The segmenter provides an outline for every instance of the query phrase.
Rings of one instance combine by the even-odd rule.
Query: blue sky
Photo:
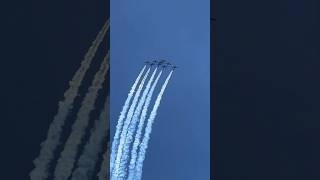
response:
[[[210,84],[210,68],[209,52],[210,46],[210,39],[209,0],[164,0],[160,1],[148,0],[131,1],[127,0],[111,0],[111,42],[111,108],[111,136],[113,137],[118,117],[128,92],[145,60],[163,58],[179,66],[173,75],[162,100],[152,131],[143,171],[143,179],[162,180],[182,180],[209,179],[210,173]],[[163,76],[160,82],[162,83],[165,77]],[[161,89],[158,87],[156,93]]]

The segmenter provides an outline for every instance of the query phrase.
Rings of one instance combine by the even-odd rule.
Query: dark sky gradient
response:
[[[118,1],[111,1],[111,103],[111,133],[113,137],[117,120],[130,87],[141,69],[144,61],[152,59],[165,58],[180,67],[175,71],[164,95],[154,124],[143,170],[143,180],[193,180],[198,179],[204,180],[209,179],[210,160],[209,137],[210,116],[209,66],[209,41],[209,1],[205,0],[169,1],[171,0],[157,1],[152,0],[132,1],[124,0]],[[164,76],[160,82],[164,82]],[[159,87],[155,93],[159,93]]]
[[[212,162],[218,167],[213,175],[214,179],[225,180],[243,179],[250,180],[302,180],[315,180],[320,178],[320,120],[320,88],[319,84],[320,70],[320,36],[319,1],[315,0],[303,1],[280,1],[276,0],[266,1],[243,0],[216,1],[216,56],[212,57],[213,86],[216,93],[214,103],[214,120],[211,131],[215,136],[215,142],[212,146],[216,153]]]
[[[32,161],[38,155],[40,148],[40,144],[45,138],[48,127],[54,116],[57,110],[58,101],[62,99],[63,93],[66,89],[69,81],[78,67],[91,43],[107,18],[109,10],[108,2],[104,0],[89,1],[85,0],[75,1],[40,1],[36,0],[31,2],[12,2],[10,10],[5,11],[6,22],[3,26],[5,30],[9,29],[4,40],[7,50],[2,53],[2,77],[5,77],[1,95],[2,104],[1,133],[2,140],[1,151],[1,172],[0,179],[24,180],[29,178],[28,174],[33,167]],[[97,58],[89,74],[88,79],[92,78],[106,51],[106,42],[100,50]],[[88,87],[84,87],[82,92],[86,91]]]

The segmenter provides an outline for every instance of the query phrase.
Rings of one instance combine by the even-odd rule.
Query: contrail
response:
[[[143,73],[146,67],[145,65],[142,70],[141,70],[132,87],[131,88],[121,112],[117,122],[116,131],[113,139],[112,146],[110,164],[110,172],[114,171],[113,170],[113,167],[116,157],[120,136],[120,134],[122,130],[124,118],[126,117],[126,114],[129,107],[129,104],[132,98],[137,85],[138,84]]]
[[[133,140],[133,134],[135,133],[136,125],[139,119],[139,117],[141,113],[142,108],[144,104],[148,93],[150,89],[151,84],[157,71],[157,68],[156,68],[153,73],[147,84],[145,89],[143,92],[141,99],[140,99],[131,121],[126,137],[124,145],[122,158],[120,163],[120,167],[124,168],[126,166],[129,156],[129,154],[130,146]],[[121,174],[120,174],[120,178],[125,178],[126,176],[126,170],[120,173],[123,173]]]
[[[107,135],[107,130],[109,125],[108,121],[109,111],[109,97],[107,97],[106,101],[105,106],[100,114],[99,118],[95,123],[93,130],[91,133],[89,140],[85,146],[82,155],[81,155],[77,164],[78,166],[76,170],[72,173],[72,180],[85,180],[92,179],[95,166],[98,159],[98,156],[102,150],[104,141]]]
[[[152,125],[157,114],[157,111],[161,101],[162,96],[169,81],[173,72],[172,70],[166,79],[156,100],[153,108],[150,114],[147,125],[146,124],[145,133],[142,142],[140,145],[140,149],[136,167],[136,171],[135,180],[140,180],[142,175],[142,170],[143,162],[145,158],[145,154],[148,147],[148,142],[150,138],[150,134],[152,130]]]
[[[100,170],[97,176],[98,176],[98,180],[108,180],[110,175],[109,174],[110,170],[109,172],[109,164],[110,166],[109,159],[109,144],[110,144],[108,140],[107,147],[107,148],[104,154],[103,155],[103,161],[101,165]]]
[[[122,158],[120,163],[120,167],[124,169],[125,165],[126,166],[129,156],[129,154],[130,146],[133,140],[133,134],[135,133],[136,125],[139,119],[140,114],[146,99],[147,95],[149,91],[155,75],[157,71],[157,68],[156,68],[153,73],[147,84],[145,89],[144,90],[141,99],[140,99],[131,121],[126,137],[124,145]],[[119,175],[121,179],[126,177],[126,170],[125,170]]]
[[[148,94],[147,97],[146,101],[143,107],[143,108],[139,122],[137,131],[135,137],[134,144],[133,142],[133,147],[131,153],[131,158],[129,166],[129,173],[128,180],[129,180],[133,179],[134,175],[136,162],[137,154],[138,147],[140,143],[140,140],[144,124],[145,119],[146,119],[148,108],[150,104],[153,93],[160,77],[161,77],[162,71],[159,72],[161,73],[159,73]]]
[[[119,145],[117,153],[116,160],[114,166],[115,166],[112,172],[112,177],[118,179],[119,177],[119,173],[123,171],[124,170],[120,167],[120,163],[122,155],[124,143],[128,129],[128,127],[130,124],[135,108],[145,81],[150,71],[150,68],[149,68],[140,84],[136,93],[133,100],[128,112],[126,119],[124,123],[123,129],[121,133]]]
[[[71,133],[66,142],[63,150],[57,164],[54,174],[54,180],[67,180],[71,174],[76,158],[78,148],[85,133],[86,128],[90,119],[90,113],[94,108],[96,97],[97,99],[98,92],[101,88],[106,76],[106,74],[109,68],[109,51],[103,60],[99,70],[95,75],[92,84],[84,98],[78,113],[77,112],[77,117],[75,123],[73,124]]]
[[[49,164],[54,157],[54,152],[60,143],[60,138],[63,126],[64,126],[67,116],[72,108],[73,103],[75,98],[78,94],[79,88],[84,77],[86,73],[89,68],[94,56],[95,56],[96,52],[104,37],[109,28],[109,19],[104,25],[93,42],[91,46],[85,56],[83,60],[79,69],[77,70],[69,84],[69,89],[66,90],[64,94],[64,100],[59,102],[58,111],[49,127],[46,140],[40,144],[41,148],[39,156],[33,161],[35,168],[30,172],[30,176],[31,180],[43,180],[47,178],[49,174],[48,172]]]

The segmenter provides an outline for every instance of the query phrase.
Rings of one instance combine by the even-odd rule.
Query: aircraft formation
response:
[[[154,66],[160,67],[164,69],[168,67],[171,68],[173,69],[171,70],[175,70],[175,69],[179,67],[177,66],[172,64],[172,63],[165,61],[167,60],[162,60],[156,61],[158,60],[154,60],[152,61],[145,61],[145,64],[151,66],[151,67]]]

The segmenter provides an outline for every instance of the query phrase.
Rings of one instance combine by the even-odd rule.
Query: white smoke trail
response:
[[[72,180],[85,180],[92,179],[93,175],[93,172],[97,162],[99,153],[102,151],[103,144],[105,139],[107,135],[107,130],[109,127],[108,118],[109,120],[109,97],[107,97],[105,105],[102,112],[101,112],[98,120],[96,120],[95,124],[90,136],[89,140],[85,146],[82,155],[81,155],[77,164],[78,166],[76,170],[72,173]]]
[[[109,167],[110,163],[109,158],[109,146],[110,144],[108,140],[107,147],[107,148],[104,154],[103,155],[103,161],[101,165],[100,170],[97,176],[98,176],[98,180],[108,180],[109,178],[109,169],[110,171]]]
[[[139,117],[141,113],[142,108],[145,102],[147,95],[149,91],[154,78],[157,71],[157,68],[156,68],[153,73],[147,84],[145,89],[144,89],[143,93],[132,118],[132,120],[127,133],[124,145],[122,158],[120,163],[120,167],[124,168],[126,166],[129,156],[129,154],[130,146],[133,140],[133,134],[135,133],[136,125],[139,119]],[[120,178],[125,178],[126,176],[126,170],[120,174]]]
[[[72,131],[65,144],[65,146],[58,161],[54,174],[54,180],[67,180],[71,174],[73,168],[77,153],[78,148],[85,133],[86,128],[90,119],[90,113],[94,108],[95,102],[98,95],[98,92],[101,88],[106,76],[106,74],[109,68],[109,51],[101,65],[99,71],[95,75],[92,84],[84,98],[78,113],[77,114],[77,118],[72,127]]]
[[[152,129],[152,125],[157,114],[157,111],[161,101],[162,96],[169,81],[173,72],[172,70],[166,79],[155,102],[154,106],[150,114],[147,125],[146,124],[145,133],[143,139],[140,145],[140,149],[138,158],[136,168],[135,180],[141,180],[142,172],[143,162],[145,158],[147,147],[148,149],[148,144],[150,137],[150,136]]]
[[[142,70],[141,70],[132,87],[131,88],[121,112],[117,122],[116,131],[113,140],[111,153],[110,164],[110,171],[111,173],[113,171],[113,167],[116,157],[118,147],[120,136],[120,134],[122,130],[124,118],[126,117],[126,114],[129,107],[129,104],[132,98],[137,85],[138,84],[143,73],[146,67],[145,65]]]
[[[138,147],[140,143],[140,140],[143,128],[147,113],[149,105],[150,105],[151,99],[154,91],[159,79],[160,79],[162,72],[161,70],[159,74],[158,74],[156,79],[152,85],[152,86],[148,94],[144,105],[143,108],[136,133],[135,136],[135,138],[131,152],[131,158],[129,166],[129,173],[128,180],[133,178],[134,176],[134,171],[136,162],[137,154]]]
[[[138,146],[139,146],[142,132],[144,125],[145,120],[147,115],[148,108],[150,104],[153,93],[156,86],[160,77],[161,77],[162,71],[158,74],[158,75],[155,81],[152,86],[145,103],[143,108],[137,131],[135,137],[134,144],[133,142],[133,147],[131,153],[131,158],[129,166],[129,173],[128,180],[133,179],[135,171],[136,162]]]
[[[91,46],[85,56],[82,62],[80,67],[75,74],[69,84],[70,88],[65,91],[64,96],[64,100],[59,102],[58,111],[49,127],[46,140],[41,143],[41,148],[39,156],[33,161],[35,168],[30,172],[30,176],[31,180],[42,180],[46,179],[49,175],[48,170],[50,163],[54,157],[54,152],[60,143],[60,138],[62,130],[69,112],[72,108],[73,103],[75,98],[78,94],[79,88],[84,77],[86,73],[89,68],[94,56],[95,56],[96,52],[104,37],[109,28],[109,19],[104,25],[93,42]]]
[[[149,68],[140,84],[130,107],[125,121],[123,127],[120,137],[119,145],[114,166],[115,166],[112,172],[112,179],[116,178],[118,180],[119,178],[119,174],[122,170],[120,166],[120,163],[122,155],[124,143],[128,129],[128,127],[131,121],[135,108],[145,81],[150,71],[150,68]]]

